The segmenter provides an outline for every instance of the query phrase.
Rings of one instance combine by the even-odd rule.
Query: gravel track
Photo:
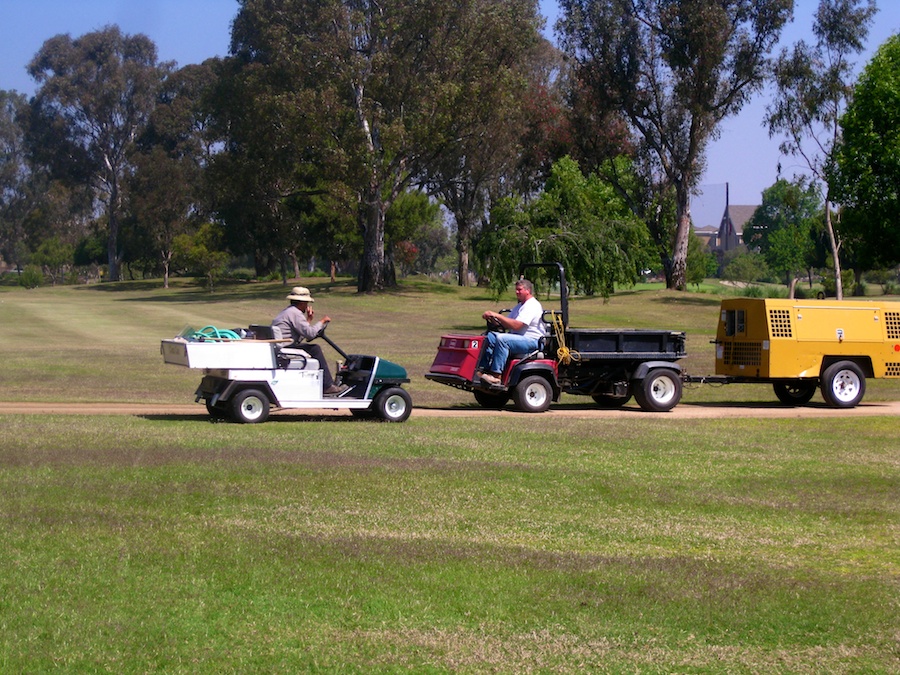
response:
[[[800,407],[791,407],[778,404],[709,403],[695,404],[682,402],[671,411],[664,413],[646,413],[633,403],[620,409],[608,410],[592,408],[588,405],[557,405],[540,416],[593,419],[620,418],[636,415],[649,418],[662,417],[669,419],[708,419],[734,417],[769,419],[864,416],[900,416],[900,401],[864,403],[846,410],[831,408],[822,403],[813,403]],[[0,402],[0,413],[9,414],[122,415],[145,416],[186,416],[202,418],[209,417],[203,404],[180,404],[79,403]],[[415,417],[485,417],[522,415],[511,407],[501,410],[493,410],[471,407],[427,408],[414,408],[411,415]],[[350,411],[324,408],[299,410],[273,410],[272,416],[328,416],[350,417]]]

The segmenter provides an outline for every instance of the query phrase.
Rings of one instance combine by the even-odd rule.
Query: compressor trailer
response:
[[[722,300],[716,336],[715,376],[685,376],[685,382],[718,383],[771,383],[777,398],[786,405],[805,405],[819,388],[825,401],[831,407],[848,408],[857,405],[864,397],[867,378],[900,378],[900,304],[870,301],[798,300],[734,298]]]

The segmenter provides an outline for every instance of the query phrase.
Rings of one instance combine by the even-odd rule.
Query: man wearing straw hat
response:
[[[314,301],[308,288],[299,286],[293,288],[287,298],[291,304],[276,316],[271,325],[275,336],[290,337],[293,341],[290,347],[301,349],[317,360],[323,372],[323,394],[328,395],[340,394],[348,388],[334,384],[333,378],[321,348],[318,344],[303,341],[315,338],[323,328],[332,320],[327,315],[313,324],[314,311],[311,305]]]

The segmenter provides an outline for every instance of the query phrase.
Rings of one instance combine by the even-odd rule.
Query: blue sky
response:
[[[116,23],[126,33],[145,33],[157,44],[160,60],[175,60],[180,66],[200,62],[208,57],[227,55],[230,37],[230,24],[238,8],[238,0],[0,0],[0,89],[14,89],[26,94],[34,93],[34,84],[25,71],[26,66],[45,40],[59,33],[68,33],[74,37]],[[724,185],[729,184],[731,204],[759,204],[762,190],[774,182],[779,161],[783,177],[789,178],[804,168],[796,160],[780,156],[777,139],[770,139],[762,124],[767,102],[765,93],[759,95],[736,116],[725,121],[721,127],[721,137],[711,146],[707,158],[707,169],[700,183],[705,196],[694,201],[693,211],[696,225],[717,224],[724,207]],[[857,64],[860,69],[881,43],[900,30],[900,3],[895,0],[879,0],[880,9],[869,37],[868,48]],[[810,43],[812,19],[818,0],[795,0],[795,20],[784,32],[782,43],[787,45],[804,38]],[[556,0],[540,0],[550,29],[557,10]]]

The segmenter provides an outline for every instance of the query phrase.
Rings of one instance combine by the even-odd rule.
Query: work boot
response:
[[[483,373],[481,376],[481,380],[488,383],[488,384],[496,386],[501,384],[501,381],[499,377],[490,373]]]
[[[351,388],[346,385],[341,385],[333,384],[324,390],[324,395],[329,396],[334,396],[339,395]]]

